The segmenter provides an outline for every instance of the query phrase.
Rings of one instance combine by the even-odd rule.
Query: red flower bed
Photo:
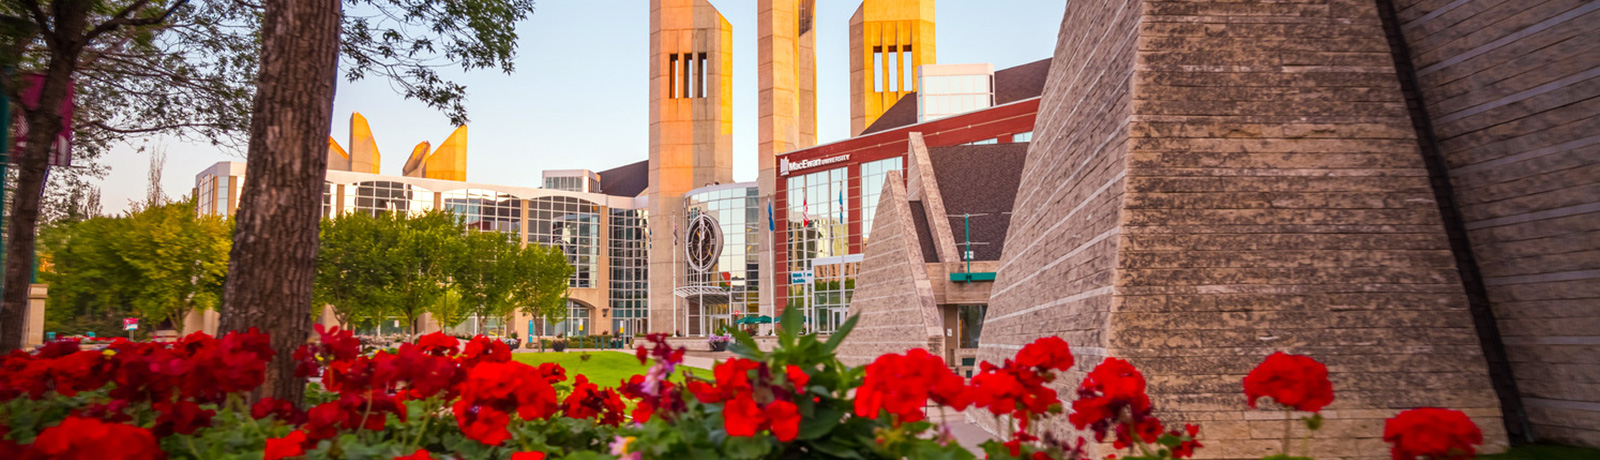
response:
[[[1157,417],[1144,375],[1129,361],[1111,357],[1093,362],[1068,402],[1058,392],[1060,375],[1078,364],[1065,340],[1050,336],[1029,344],[998,365],[985,362],[970,380],[956,375],[940,357],[919,349],[881,356],[861,369],[842,365],[833,353],[845,331],[828,340],[782,332],[798,329],[798,316],[785,315],[777,349],[763,353],[744,337],[731,347],[742,356],[718,363],[708,376],[677,377],[684,350],[668,346],[664,335],[652,335],[636,350],[640,362],[656,361],[649,371],[608,387],[551,364],[534,366],[514,361],[505,343],[480,336],[464,343],[442,334],[428,334],[393,350],[364,353],[350,331],[317,328],[318,340],[294,352],[299,377],[320,377],[322,387],[302,406],[268,396],[247,405],[249,394],[264,383],[266,364],[273,356],[266,336],[252,331],[215,338],[195,333],[175,343],[112,342],[104,351],[81,350],[75,342],[54,342],[34,352],[14,352],[0,361],[0,459],[111,459],[213,458],[243,451],[259,451],[266,460],[302,458],[490,459],[599,458],[973,458],[950,435],[943,414],[974,409],[999,418],[1009,437],[983,445],[989,459],[1086,459],[1089,441],[1108,443],[1120,459],[1190,459],[1202,445],[1197,424],[1170,424]],[[1387,422],[1383,435],[1396,459],[1469,459],[1484,440],[1477,426],[1458,411],[1424,408],[1404,412]],[[1287,409],[1316,413],[1335,401],[1327,367],[1311,358],[1275,352],[1244,378],[1243,390],[1252,408],[1264,397]],[[1040,428],[1051,418],[1087,432],[1089,438],[1062,439]],[[1319,428],[1321,416],[1303,418],[1309,429]]]

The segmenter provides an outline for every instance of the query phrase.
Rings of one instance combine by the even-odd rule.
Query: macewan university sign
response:
[[[779,175],[786,176],[793,172],[848,161],[851,155],[847,154],[838,156],[825,158],[801,160],[792,162],[785,158],[781,158],[779,164]]]

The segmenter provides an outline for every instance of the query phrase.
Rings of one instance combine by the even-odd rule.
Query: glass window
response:
[[[552,196],[528,200],[529,219],[528,238],[530,243],[537,243],[561,248],[574,268],[573,277],[568,281],[571,287],[593,287],[600,256],[600,225],[599,206],[592,202],[577,198]]]
[[[978,348],[984,320],[986,313],[987,305],[962,305],[958,307],[959,348]]]
[[[812,283],[790,283],[788,287],[788,307],[802,309],[808,319],[808,330],[826,333],[832,332],[847,311],[849,297],[853,291],[855,269],[844,266],[844,258],[849,255],[848,168],[837,168],[794,177],[788,180],[788,213],[787,236],[789,260],[785,270],[789,273],[812,273]],[[825,262],[819,266],[818,259]]]
[[[648,332],[648,263],[647,212],[643,210],[615,209],[609,210],[609,224],[608,253],[610,269],[609,299],[614,333],[625,336]]]
[[[682,318],[687,326],[686,333],[690,335],[705,335],[718,332],[722,327],[738,327],[731,322],[744,316],[765,314],[759,310],[759,235],[765,224],[757,187],[740,187],[704,192],[692,195],[685,201],[685,221],[678,224],[683,228],[687,228],[689,220],[701,215],[709,215],[716,220],[723,235],[721,252],[713,266],[704,271],[695,271],[684,262],[685,277],[680,286],[699,286],[698,293],[686,298],[687,310]]]

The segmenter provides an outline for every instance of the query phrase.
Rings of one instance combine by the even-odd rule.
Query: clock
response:
[[[720,255],[723,235],[717,220],[709,214],[698,214],[690,220],[685,237],[685,252],[690,268],[699,272],[704,272],[712,269]]]

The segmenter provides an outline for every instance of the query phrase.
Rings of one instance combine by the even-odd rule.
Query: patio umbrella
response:
[[[762,315],[761,316],[751,317],[747,317],[749,324],[770,324],[774,322],[774,321],[770,316]]]

